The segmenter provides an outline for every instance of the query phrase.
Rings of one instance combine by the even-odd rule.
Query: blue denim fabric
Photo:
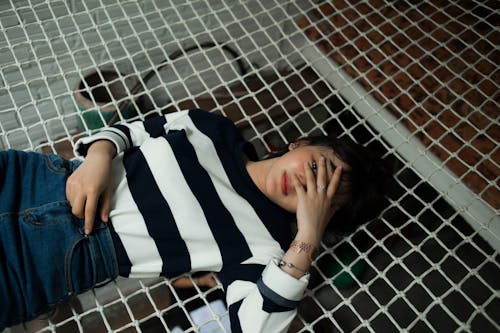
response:
[[[20,322],[27,321],[53,309],[57,304],[97,285],[109,281],[117,276],[117,265],[111,237],[107,225],[97,220],[92,234],[86,238],[83,231],[83,221],[72,215],[70,206],[65,195],[65,185],[68,176],[78,167],[78,163],[67,161],[55,155],[46,155],[9,150],[0,152],[0,331],[4,328]]]

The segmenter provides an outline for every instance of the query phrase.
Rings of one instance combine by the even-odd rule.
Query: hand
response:
[[[311,244],[314,246],[318,246],[328,222],[334,214],[335,210],[333,203],[335,193],[338,187],[342,170],[340,166],[336,168],[332,175],[332,171],[327,169],[325,157],[320,157],[316,178],[308,163],[304,165],[306,180],[305,188],[300,182],[295,174],[293,178],[294,185],[298,198],[297,210],[296,212],[298,232],[296,238]]]
[[[73,214],[80,218],[85,218],[84,230],[87,235],[92,231],[99,201],[100,203],[100,217],[102,221],[107,222],[111,204],[112,189],[111,178],[111,163],[116,151],[114,146],[110,141],[101,140],[93,143],[88,150],[87,155],[84,161],[67,180],[66,187],[66,196],[71,205]]]
[[[199,277],[193,278],[193,279],[196,284],[197,285],[201,287],[206,287],[211,288],[217,286],[217,282],[213,273],[208,273]]]
[[[217,286],[217,282],[213,273],[207,273],[197,277],[192,277],[191,279],[185,276],[179,278],[173,281],[172,283],[175,288],[193,288],[195,283],[198,286],[211,288]]]

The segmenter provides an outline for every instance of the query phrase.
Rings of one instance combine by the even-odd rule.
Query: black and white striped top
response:
[[[298,280],[280,269],[275,258],[281,258],[291,241],[289,214],[266,198],[254,184],[245,168],[244,155],[253,158],[255,154],[252,146],[246,143],[233,123],[224,117],[201,110],[189,110],[152,118],[145,121],[108,127],[96,135],[79,140],[75,148],[77,155],[84,156],[89,145],[96,140],[107,139],[114,143],[117,149],[117,155],[113,162],[114,193],[110,218],[112,222],[111,230],[121,275],[133,278],[160,276],[173,277],[186,272],[212,271],[217,273],[225,288],[233,332],[285,332],[295,314],[295,310],[307,284],[307,276]]]

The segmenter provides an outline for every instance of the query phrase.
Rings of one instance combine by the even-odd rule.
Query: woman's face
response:
[[[289,145],[289,152],[281,156],[269,160],[270,164],[264,179],[264,191],[267,197],[275,203],[290,212],[296,213],[297,203],[297,196],[292,179],[295,174],[301,184],[304,188],[306,183],[305,168],[305,161],[310,168],[315,164],[319,166],[321,156],[326,157],[327,167],[327,183],[329,182],[336,166],[342,166],[343,170],[349,170],[349,166],[339,159],[330,148],[323,146],[311,146],[301,142]],[[345,204],[340,202],[336,204],[339,206]]]

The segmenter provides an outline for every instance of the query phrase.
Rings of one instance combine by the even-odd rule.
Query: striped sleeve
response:
[[[149,138],[155,138],[165,134],[169,124],[180,118],[188,116],[188,110],[184,111],[171,113],[146,119],[145,121],[138,121],[130,123],[119,124],[104,128],[99,132],[91,136],[82,138],[76,142],[74,150],[75,156],[81,157],[85,156],[89,147],[93,142],[101,140],[107,140],[111,142],[115,145],[118,154],[126,151],[133,147],[140,146],[143,142]]]
[[[221,280],[225,284],[227,303],[229,307],[229,312],[232,332],[287,332],[289,326],[296,314],[296,309],[302,298],[308,283],[309,277],[307,275],[299,279],[294,278],[279,268],[277,263],[274,259],[266,266],[261,275],[255,283],[251,278],[245,279],[240,275],[237,280],[226,280],[223,273]]]

